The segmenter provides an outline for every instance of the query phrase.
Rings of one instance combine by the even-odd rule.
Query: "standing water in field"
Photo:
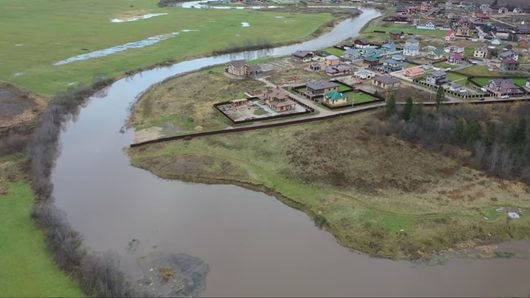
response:
[[[285,205],[271,196],[230,185],[208,185],[160,179],[147,171],[132,167],[124,148],[133,142],[134,134],[132,130],[120,131],[127,119],[129,108],[141,93],[151,86],[169,77],[237,59],[252,59],[268,56],[284,56],[298,50],[314,50],[331,46],[349,37],[356,36],[363,25],[380,14],[375,10],[365,9],[360,17],[342,22],[330,32],[307,42],[268,50],[247,52],[196,59],[142,72],[115,82],[99,97],[93,96],[87,106],[81,109],[79,116],[69,122],[60,137],[61,151],[53,171],[54,195],[58,207],[65,211],[73,228],[81,233],[87,246],[96,251],[114,251],[121,255],[123,270],[135,280],[145,277],[142,268],[144,257],[186,254],[199,258],[208,265],[209,271],[203,296],[369,296],[425,296],[429,295],[444,296],[513,296],[530,294],[530,259],[504,259],[482,260],[458,259],[439,266],[430,266],[404,261],[394,261],[369,257],[351,251],[337,244],[332,235],[317,228],[307,215]],[[206,270],[204,266],[198,266],[199,273]],[[521,250],[528,252],[528,247],[525,243]]]

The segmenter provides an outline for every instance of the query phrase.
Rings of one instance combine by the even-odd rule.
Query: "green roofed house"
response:
[[[395,30],[390,30],[389,35],[390,33],[390,38],[394,40],[399,40],[403,35],[404,34],[403,31],[394,29]]]
[[[446,53],[444,49],[440,48],[434,48],[429,54],[429,58],[433,59],[434,60],[439,60],[445,58]]]
[[[338,91],[331,91],[327,93],[326,94],[324,98],[324,102],[330,105],[338,105],[345,104],[347,101],[347,97],[342,93]]]

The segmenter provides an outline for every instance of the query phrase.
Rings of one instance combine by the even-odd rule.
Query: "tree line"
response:
[[[404,105],[396,105],[395,99],[392,95],[387,101],[386,110],[381,121],[375,131],[396,136],[421,145],[429,149],[458,159],[476,168],[498,177],[509,179],[518,179],[530,184],[530,130],[529,125],[530,105],[525,103],[517,103],[510,105],[473,106],[469,105],[447,106],[440,105],[444,101],[443,93],[438,92],[435,108],[424,108],[422,104],[415,105],[411,98],[407,99]]]
[[[55,207],[52,191],[51,173],[59,149],[58,139],[65,122],[69,119],[76,116],[80,107],[90,95],[111,83],[112,79],[98,78],[92,85],[72,87],[66,91],[55,96],[44,113],[40,125],[35,131],[28,149],[31,160],[30,168],[31,170],[32,186],[37,197],[32,213],[34,219],[45,234],[47,246],[59,268],[75,279],[83,291],[89,296],[106,297],[123,297],[146,296],[149,294],[140,291],[134,284],[130,283],[124,274],[119,268],[118,260],[112,254],[97,254],[90,251],[83,245],[83,239],[69,224],[64,213]]]

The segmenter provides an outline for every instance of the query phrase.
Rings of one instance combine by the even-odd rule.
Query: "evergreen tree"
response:
[[[438,111],[440,107],[442,102],[445,101],[445,97],[444,88],[441,86],[439,86],[437,91],[435,100],[436,102],[436,108]]]
[[[408,99],[407,97],[406,103],[403,110],[402,115],[403,120],[407,121],[407,122],[411,120],[412,113],[413,107],[413,102],[411,97],[409,97]]]
[[[395,97],[393,94],[387,99],[386,106],[386,115],[389,116],[393,115],[395,113],[396,109],[396,104]]]

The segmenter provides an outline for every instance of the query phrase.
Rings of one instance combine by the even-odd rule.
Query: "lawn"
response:
[[[271,129],[193,139],[189,141],[175,141],[129,150],[133,165],[149,170],[161,177],[194,181],[198,180],[222,183],[234,183],[252,188],[275,190],[278,198],[303,210],[329,231],[345,246],[373,255],[398,259],[425,256],[465,243],[470,244],[477,240],[505,240],[511,237],[529,239],[530,216],[508,222],[504,213],[487,220],[483,219],[495,206],[512,206],[530,210],[530,193],[519,183],[495,179],[463,166],[452,160],[395,138],[377,134],[370,130],[378,121],[372,112],[354,117],[342,117],[338,119]]]
[[[338,57],[341,57],[345,51],[344,50],[333,47],[329,47],[329,48],[324,49],[324,51],[331,55],[334,55]]]
[[[451,81],[457,83],[461,85],[463,85],[465,84],[468,77],[464,75],[456,73],[448,72],[447,74],[447,78]]]
[[[169,8],[158,8],[155,0],[93,0],[89,1],[77,0],[20,1],[16,0],[0,0],[0,75],[0,80],[4,80],[45,95],[51,95],[79,82],[90,82],[95,75],[117,76],[126,71],[145,67],[171,59],[177,60],[209,54],[213,51],[247,44],[284,43],[306,38],[322,25],[332,20],[332,16],[326,13],[310,14],[287,12],[270,12],[246,10],[208,10]],[[52,65],[64,59],[81,54],[142,40],[154,36],[174,32],[181,33],[148,47],[133,49],[103,57],[57,66]],[[142,15],[148,13],[167,13],[167,15],[132,22],[118,23],[110,23],[111,18],[127,16]],[[241,22],[249,22],[251,27],[242,27]],[[195,32],[182,32],[183,29],[200,30]]]
[[[376,100],[374,99],[377,99],[372,96],[361,92],[347,92],[345,93],[348,98],[349,102],[353,102],[355,104],[360,104],[370,102]]]
[[[30,216],[34,198],[30,187],[26,182],[8,183],[8,193],[0,196],[0,217],[2,221],[0,228],[0,297],[32,297],[43,296],[66,297],[77,297],[84,295],[74,282],[57,269],[46,247],[44,237],[39,229],[38,230]]]

